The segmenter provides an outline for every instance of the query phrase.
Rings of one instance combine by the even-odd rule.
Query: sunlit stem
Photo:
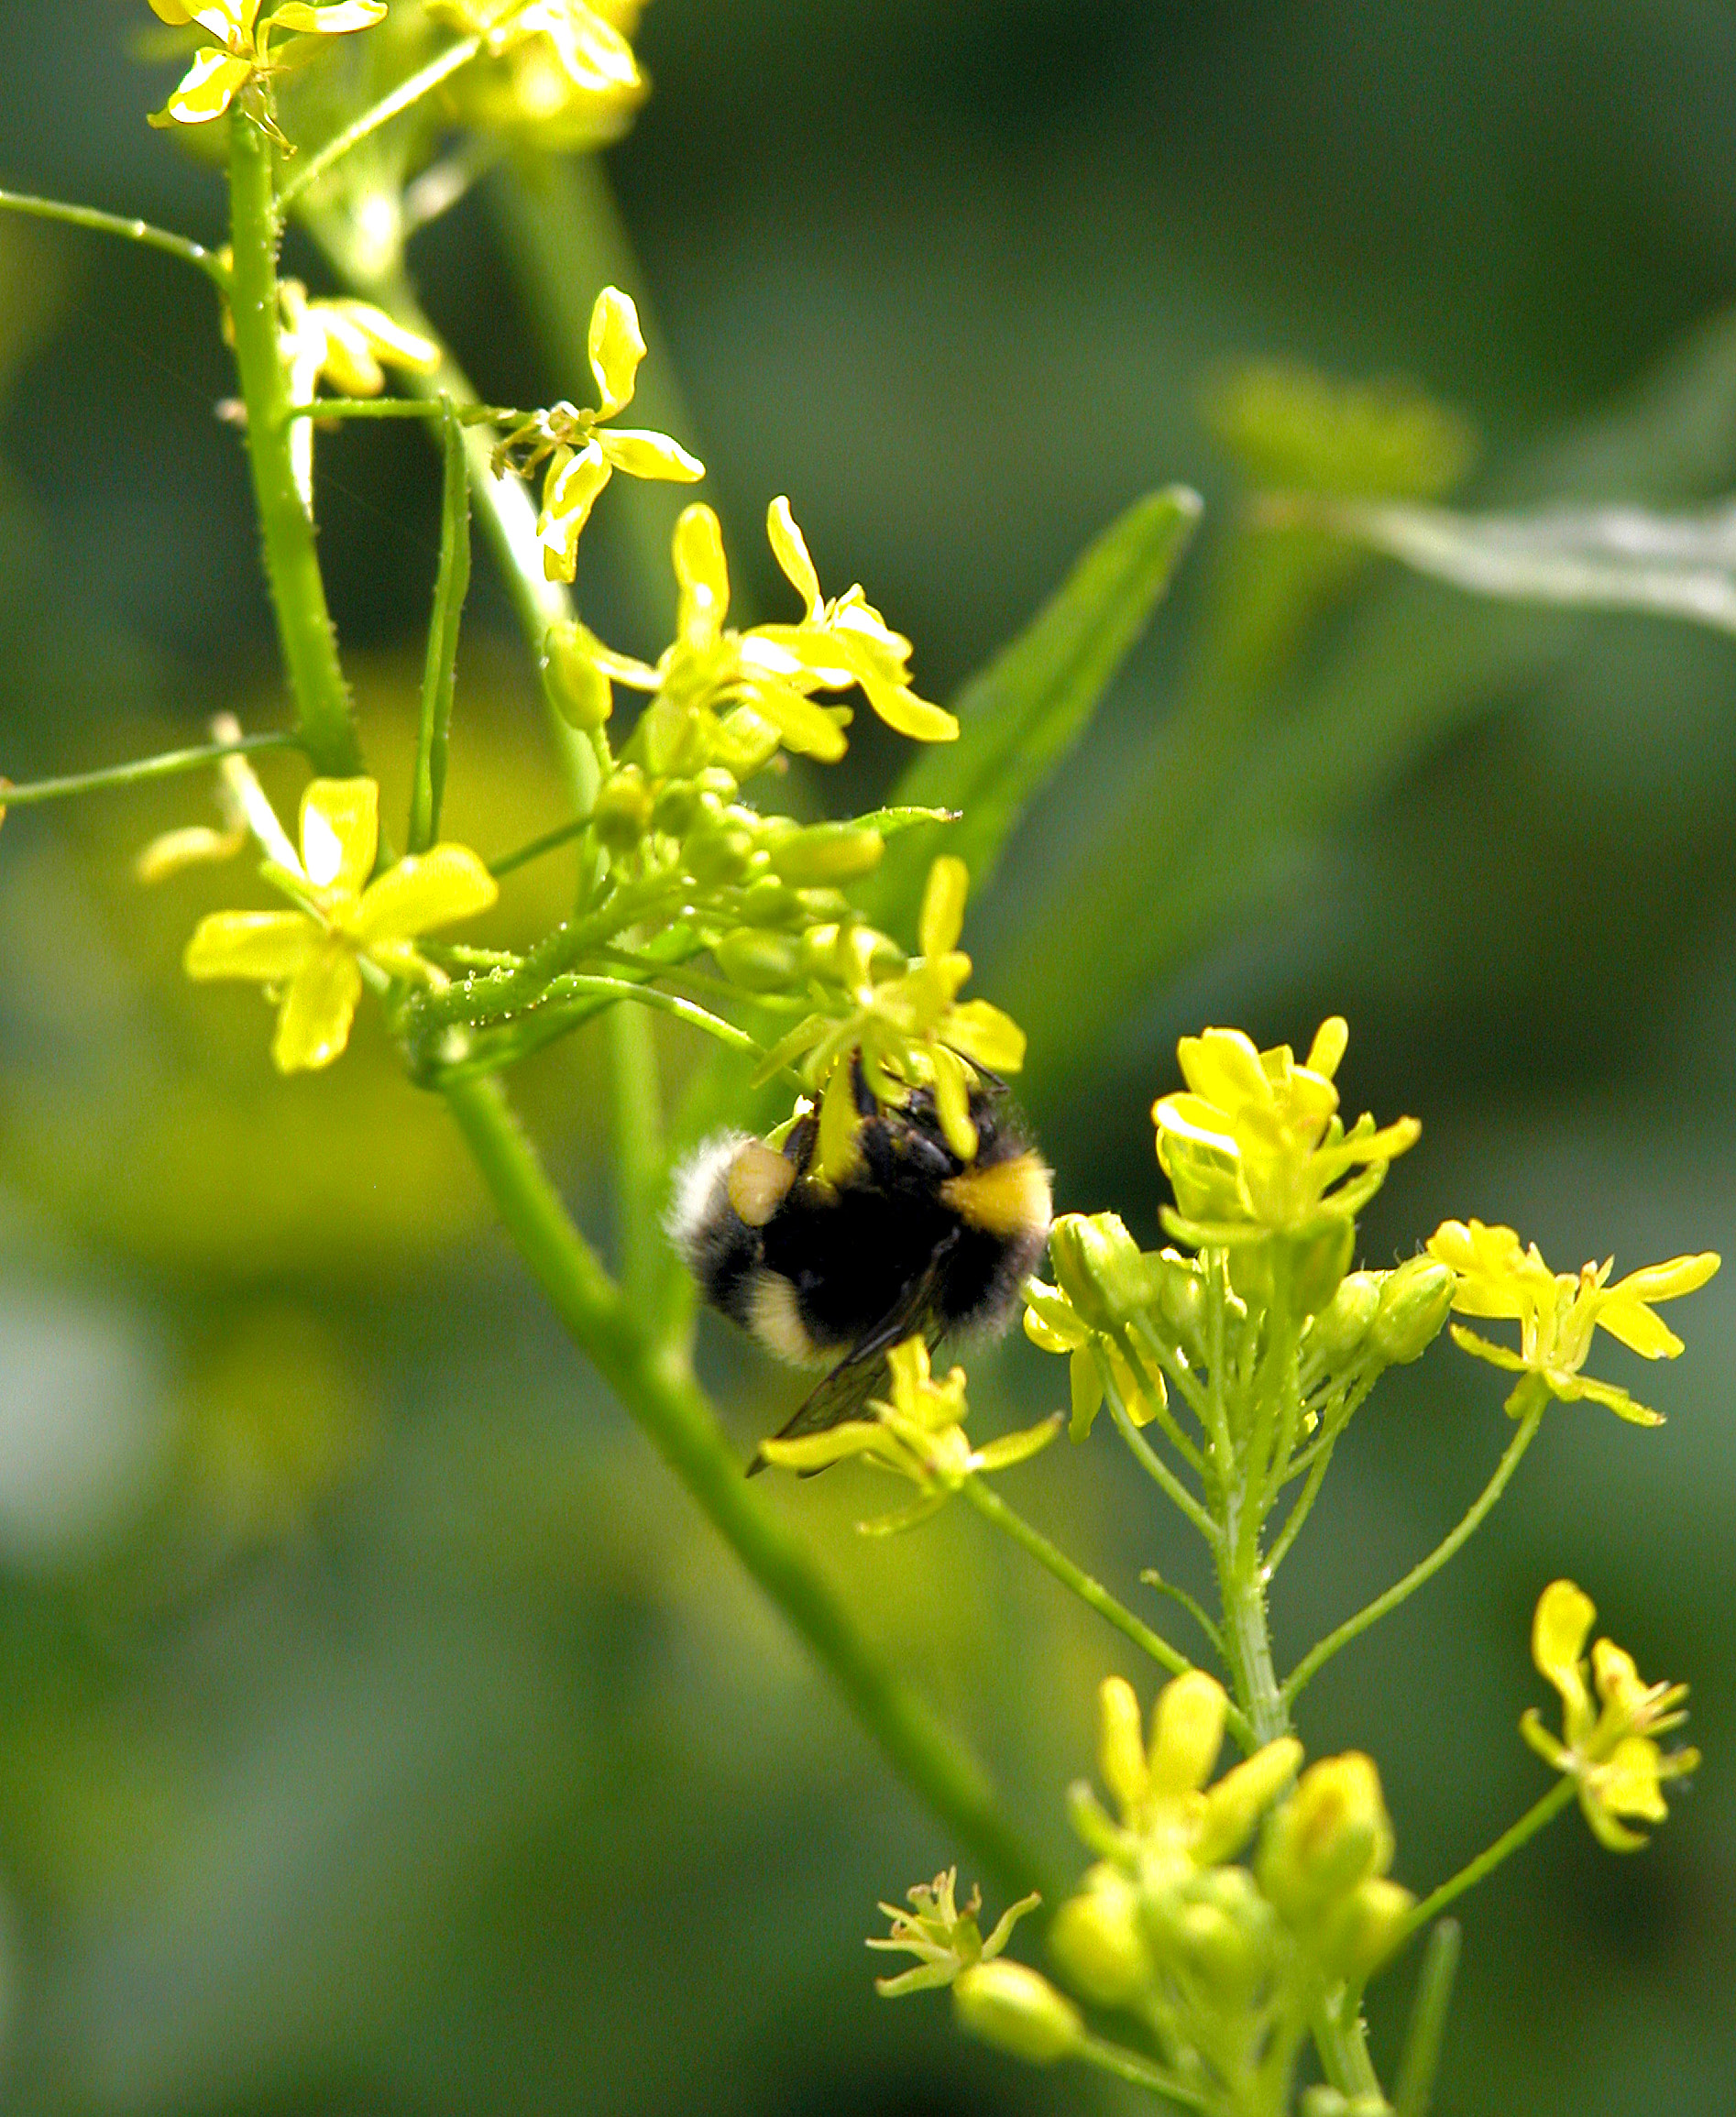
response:
[[[377,398],[323,398],[290,406],[284,414],[285,422],[305,418],[337,421],[412,419],[440,422],[447,406],[441,399],[430,400],[384,396]],[[466,405],[460,411],[465,423],[507,422],[522,420],[524,414],[504,408]]]
[[[0,785],[0,809],[10,810],[134,784],[192,771],[230,757],[260,751],[301,747],[301,738],[292,732],[248,735],[232,742],[221,742],[159,753],[151,757],[86,773],[15,785]]]
[[[588,828],[590,818],[587,816],[574,818],[511,852],[489,863],[490,872],[498,879],[569,844]]]
[[[1536,1433],[1549,1399],[1545,1397],[1527,1411],[1491,1478],[1457,1526],[1423,1560],[1392,1586],[1321,1640],[1297,1665],[1283,1684],[1284,1700],[1291,1703],[1316,1672],[1336,1653],[1396,1608],[1444,1567],[1475,1531],[1500,1497]]]
[[[0,190],[0,210],[69,225],[131,242],[177,258],[199,269],[221,289],[227,289],[230,274],[222,258],[200,244],[135,217],[122,216],[68,203]]]
[[[1429,1923],[1523,1846],[1568,1805],[1577,1795],[1578,1782],[1571,1776],[1564,1776],[1488,1848],[1412,1908],[1403,1922],[1402,1935],[1407,1936]]]
[[[433,92],[480,52],[485,39],[478,35],[459,40],[413,74],[328,141],[283,184],[279,202],[286,210],[297,197],[321,180],[335,163],[363,141]]]
[[[281,346],[277,258],[281,228],[272,193],[273,148],[242,98],[230,114],[230,182],[233,264],[230,302],[236,357],[247,415],[247,444],[269,582],[304,745],[318,772],[340,778],[359,773],[361,758],[319,566],[313,525],[298,489],[284,416],[290,407]]]

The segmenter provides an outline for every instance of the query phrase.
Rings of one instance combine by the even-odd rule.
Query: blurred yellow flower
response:
[[[1454,1271],[1458,1284],[1452,1307],[1462,1314],[1519,1321],[1521,1343],[1517,1352],[1455,1324],[1451,1335],[1465,1351],[1522,1377],[1506,1401],[1509,1411],[1520,1417],[1542,1400],[1541,1392],[1566,1401],[1586,1399],[1603,1404],[1632,1423],[1661,1424],[1661,1415],[1638,1402],[1624,1389],[1581,1374],[1599,1327],[1646,1359],[1675,1358],[1684,1344],[1654,1313],[1654,1303],[1684,1296],[1706,1284],[1720,1267],[1717,1253],[1684,1256],[1637,1271],[1610,1286],[1613,1259],[1584,1266],[1577,1275],[1552,1273],[1534,1245],[1522,1247],[1513,1229],[1474,1221],[1444,1223],[1427,1243],[1427,1252]]]
[[[196,26],[217,41],[196,50],[193,63],[162,110],[151,115],[148,123],[155,127],[208,123],[223,115],[240,89],[270,68],[272,38],[278,34],[343,35],[368,28],[385,17],[388,8],[379,0],[339,0],[333,5],[309,5],[299,0],[285,0],[261,19],[261,0],[211,0],[205,5],[190,4],[190,0],[148,0],[153,11],[163,22],[175,26]]]
[[[1634,1850],[1645,1843],[1644,1834],[1627,1828],[1622,1817],[1657,1823],[1668,1817],[1661,1783],[1697,1770],[1699,1753],[1690,1749],[1665,1754],[1654,1738],[1685,1722],[1686,1684],[1642,1684],[1632,1658],[1604,1638],[1592,1650],[1591,1674],[1599,1703],[1594,1706],[1583,1656],[1596,1613],[1593,1603],[1575,1584],[1564,1578],[1545,1588],[1534,1614],[1532,1642],[1534,1665],[1563,1698],[1564,1728],[1560,1740],[1544,1728],[1534,1707],[1520,1722],[1523,1739],[1551,1767],[1577,1780],[1579,1804],[1594,1834],[1610,1850]]]
[[[1302,1066],[1286,1045],[1261,1053],[1241,1031],[1214,1029],[1179,1041],[1178,1057],[1187,1089],[1161,1097],[1152,1108],[1159,1162],[1171,1180],[1181,1214],[1203,1239],[1232,1240],[1246,1233],[1299,1232],[1327,1218],[1349,1219],[1379,1187],[1390,1161],[1414,1144],[1421,1127],[1410,1117],[1379,1129],[1367,1114],[1347,1131],[1337,1114],[1339,1097],[1333,1080],[1348,1041],[1344,1019],[1334,1016],[1322,1025]]]
[[[409,330],[375,305],[349,298],[310,301],[301,281],[287,279],[280,282],[280,349],[286,366],[291,405],[299,406],[313,401],[322,380],[346,397],[375,397],[384,390],[387,367],[430,375],[441,365],[441,348],[423,335]],[[290,431],[290,449],[298,488],[305,505],[312,506],[313,428],[311,419],[295,421]]]
[[[283,1073],[329,1065],[346,1048],[367,964],[388,978],[437,979],[413,946],[426,929],[478,913],[495,903],[499,887],[477,855],[461,845],[444,843],[405,859],[370,882],[378,848],[378,785],[372,779],[314,780],[302,798],[300,856],[285,842],[265,872],[304,908],[285,912],[213,914],[200,922],[185,952],[184,970],[194,980],[243,979],[282,989],[271,1056]]]
[[[466,122],[480,130],[506,134],[555,152],[594,147],[621,136],[648,89],[629,41],[642,9],[634,0],[424,0],[430,17],[483,39],[484,54],[460,72],[454,84],[454,97]]]
[[[627,294],[610,285],[597,297],[588,325],[588,355],[600,401],[594,411],[564,400],[539,413],[503,440],[496,453],[497,471],[510,462],[525,474],[548,459],[538,530],[547,578],[570,582],[575,576],[577,543],[597,499],[617,469],[638,478],[692,483],[705,477],[704,466],[667,435],[649,430],[622,430],[604,425],[632,400],[638,367],[647,353],[634,303]]]

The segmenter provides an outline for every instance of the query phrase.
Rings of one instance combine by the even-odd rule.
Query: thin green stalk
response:
[[[1142,1622],[1097,1581],[1079,1566],[977,1477],[969,1476],[961,1487],[968,1500],[984,1519],[1006,1534],[1059,1581],[1168,1672],[1177,1676],[1192,1673],[1195,1664]],[[1247,1732],[1245,1721],[1236,1732],[1238,1740],[1245,1740]],[[1232,1708],[1232,1722],[1243,1717]]]
[[[615,1006],[606,1018],[610,1077],[613,1159],[620,1276],[624,1298],[644,1331],[656,1338],[657,1295],[672,1254],[662,1237],[659,1211],[667,1170],[656,1053],[650,1014],[634,1006]]]
[[[1430,1934],[1397,2081],[1394,2104],[1395,2117],[1426,2117],[1441,2053],[1460,1949],[1460,1929],[1454,1920],[1442,1920]]]
[[[1114,1374],[1106,1361],[1098,1361],[1093,1354],[1102,1381],[1106,1407],[1135,1458],[1205,1541],[1215,1549],[1219,1530],[1203,1507],[1148,1442],[1127,1410]]]
[[[14,785],[0,784],[0,810],[9,810],[137,784],[188,772],[235,755],[302,747],[301,736],[288,731],[246,736],[237,741],[203,745],[85,773]]]
[[[444,466],[441,551],[426,650],[408,839],[411,853],[423,853],[438,837],[445,783],[460,626],[470,577],[470,511],[467,465],[458,426],[448,400],[443,405]]]
[[[1299,1663],[1283,1684],[1283,1698],[1290,1704],[1326,1662],[1407,1599],[1446,1563],[1476,1530],[1501,1494],[1535,1434],[1549,1399],[1545,1399],[1526,1414],[1488,1485],[1453,1531],[1435,1549],[1392,1586],[1321,1640]]]
[[[447,409],[442,400],[382,396],[376,398],[323,398],[291,405],[283,415],[287,422],[306,418],[337,421],[360,420],[408,420],[440,421]],[[522,415],[491,407],[486,408],[490,421],[510,419]]]
[[[1233,1514],[1214,1548],[1224,1622],[1223,1629],[1234,1689],[1250,1728],[1254,1747],[1261,1747],[1291,1730],[1288,1704],[1278,1684],[1272,1658],[1264,1588],[1259,1574],[1258,1549],[1250,1567],[1240,1555]]]
[[[220,257],[200,244],[135,217],[116,215],[69,203],[0,190],[0,210],[65,225],[133,242],[190,264],[225,291],[229,283],[229,270]]]
[[[1521,1848],[1566,1808],[1577,1793],[1577,1781],[1571,1776],[1564,1776],[1494,1843],[1412,1909],[1403,1923],[1401,1933],[1405,1937],[1431,1921]]]
[[[1164,1385],[1166,1366],[1159,1355],[1152,1353],[1157,1364],[1157,1387],[1146,1390],[1154,1421],[1189,1468],[1203,1480],[1205,1466],[1200,1451],[1182,1431],[1166,1401]],[[1137,1378],[1142,1374],[1148,1384],[1153,1377],[1143,1346],[1154,1345],[1157,1342],[1147,1333],[1130,1330],[1116,1336],[1115,1342]]]
[[[1141,1570],[1139,1577],[1142,1584],[1148,1585],[1172,1601],[1192,1618],[1221,1661],[1227,1664],[1228,1657],[1222,1630],[1192,1596],[1174,1584],[1166,1581],[1154,1567]]]
[[[590,824],[588,815],[573,818],[516,850],[489,863],[489,873],[499,879],[540,858],[570,843],[584,833]]]
[[[1161,2096],[1180,2107],[1192,2111],[1206,2111],[1211,2105],[1184,2082],[1137,2053],[1095,2036],[1086,2035],[1070,2055],[1094,2069]]]
[[[279,194],[280,206],[286,210],[295,198],[318,181],[344,156],[381,127],[424,98],[479,53],[484,43],[481,36],[471,36],[449,47],[330,139],[283,184]]]
[[[847,1607],[747,1481],[683,1355],[651,1344],[578,1231],[509,1110],[498,1082],[484,1080],[446,1088],[447,1103],[515,1245],[560,1319],[742,1563],[820,1661],[873,1739],[973,1858],[1008,1891],[1021,1894],[1038,1882],[1038,1862],[1000,1812],[984,1774],[861,1635]]]
[[[297,488],[284,416],[289,408],[287,379],[280,347],[280,317],[276,259],[281,227],[273,199],[273,148],[242,97],[230,116],[230,181],[233,265],[230,302],[237,369],[247,413],[247,443],[269,586],[282,649],[297,706],[301,736],[317,771],[345,778],[360,773],[361,758],[319,566],[313,525]]]
[[[1266,1558],[1264,1568],[1265,1577],[1269,1584],[1292,1546],[1316,1500],[1331,1460],[1332,1449],[1328,1445],[1314,1460],[1307,1482],[1287,1516],[1282,1529]]]

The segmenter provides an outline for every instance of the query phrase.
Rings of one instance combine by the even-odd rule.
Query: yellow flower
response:
[[[887,1355],[893,1401],[871,1401],[873,1418],[849,1420],[823,1431],[786,1441],[771,1440],[761,1443],[764,1456],[777,1466],[810,1472],[853,1456],[911,1481],[922,1495],[911,1508],[859,1526],[863,1534],[893,1534],[929,1518],[972,1475],[1002,1469],[1026,1460],[1049,1443],[1059,1431],[1059,1415],[975,1450],[964,1431],[966,1376],[956,1365],[943,1382],[933,1380],[928,1345],[917,1335],[906,1340]]]
[[[208,123],[223,115],[240,89],[270,68],[272,37],[281,32],[332,36],[366,29],[384,18],[388,10],[380,0],[338,0],[338,4],[320,6],[285,0],[261,20],[261,0],[213,0],[203,5],[189,0],[148,0],[159,19],[174,26],[196,25],[217,41],[197,49],[193,63],[162,110],[151,115],[148,123],[155,127]]]
[[[915,1083],[932,1083],[942,1129],[954,1152],[964,1161],[974,1159],[977,1144],[963,1061],[1001,1073],[1019,1070],[1026,1051],[1025,1035],[1005,1013],[985,1001],[958,1002],[957,995],[972,971],[971,958],[954,947],[962,927],[969,875],[961,861],[944,855],[931,864],[919,916],[920,955],[895,974],[876,981],[873,973],[876,938],[868,927],[841,928],[836,950],[838,973],[856,1004],[842,1020],[810,1015],[775,1048],[761,1070],[766,1077],[799,1060],[805,1080],[820,1092],[819,1169],[836,1182],[854,1163],[859,1119],[854,1098],[853,1069],[858,1055],[867,1084],[880,1103],[899,1104]]]
[[[1339,1096],[1333,1079],[1348,1040],[1342,1017],[1323,1023],[1301,1067],[1286,1045],[1261,1053],[1241,1031],[1209,1029],[1177,1045],[1187,1091],[1164,1096],[1153,1105],[1159,1159],[1170,1179],[1189,1239],[1235,1242],[1252,1233],[1301,1232],[1327,1218],[1350,1219],[1379,1186],[1390,1160],[1414,1144],[1421,1128],[1409,1117],[1380,1129],[1365,1114],[1347,1132],[1337,1113]]]
[[[1100,1359],[1106,1364],[1124,1406],[1137,1427],[1149,1423],[1167,1399],[1167,1388],[1160,1369],[1148,1377],[1136,1371],[1121,1344],[1106,1330],[1087,1322],[1067,1291],[1033,1278],[1025,1282],[1023,1326],[1027,1338],[1042,1351],[1069,1357],[1071,1410],[1069,1437],[1077,1443],[1087,1439],[1104,1397]],[[1117,1235],[1137,1260],[1139,1253],[1115,1215],[1062,1215],[1050,1229],[1051,1254],[1058,1261],[1074,1250],[1097,1254],[1107,1250]]]
[[[1018,1919],[1041,1903],[1039,1892],[1033,1892],[1008,1908],[985,1941],[977,1924],[982,1894],[975,1888],[961,1910],[956,1903],[957,1867],[937,1875],[932,1883],[914,1886],[907,1893],[912,1913],[882,1902],[879,1907],[892,1925],[888,1936],[869,1938],[865,1945],[872,1949],[909,1953],[918,1958],[918,1967],[875,1981],[877,1992],[888,1998],[951,1984],[961,1972],[1000,1956]]]
[[[346,1045],[367,964],[384,978],[436,978],[414,949],[414,939],[429,928],[487,909],[498,897],[498,885],[478,857],[464,846],[445,842],[402,861],[370,882],[378,848],[378,786],[372,779],[314,780],[302,798],[300,856],[284,840],[265,872],[304,908],[285,912],[214,914],[202,920],[187,949],[183,966],[192,979],[249,979],[282,990],[272,1056],[281,1072],[326,1066]]]
[[[704,466],[666,435],[648,430],[621,430],[603,425],[632,400],[638,367],[647,353],[634,304],[629,295],[611,286],[603,288],[593,307],[588,328],[588,357],[600,399],[598,410],[582,409],[564,400],[535,416],[503,440],[496,453],[496,471],[511,461],[524,474],[548,459],[538,530],[547,578],[570,582],[575,576],[577,547],[594,504],[617,469],[635,477],[689,483],[705,477]]]
[[[1533,1620],[1532,1645],[1535,1665],[1564,1700],[1563,1739],[1546,1730],[1533,1707],[1520,1721],[1523,1739],[1553,1768],[1577,1780],[1579,1804],[1594,1834],[1609,1850],[1634,1850],[1645,1843],[1644,1836],[1625,1826],[1623,1817],[1657,1824],[1668,1816],[1661,1783],[1697,1770],[1700,1758],[1693,1749],[1665,1754],[1654,1738],[1685,1722],[1686,1684],[1642,1684],[1632,1658],[1604,1638],[1592,1649],[1591,1673],[1599,1705],[1594,1706],[1583,1656],[1596,1612],[1590,1599],[1572,1581],[1554,1581],[1539,1599]]]
[[[1653,1304],[1693,1292],[1714,1277],[1721,1259],[1714,1253],[1684,1256],[1636,1271],[1612,1286],[1608,1283],[1614,1259],[1584,1266],[1577,1275],[1552,1273],[1533,1244],[1522,1248],[1513,1229],[1472,1222],[1445,1221],[1425,1245],[1429,1253],[1454,1271],[1458,1284],[1453,1305],[1460,1314],[1518,1320],[1521,1343],[1517,1352],[1455,1324],[1452,1336],[1466,1352],[1522,1377],[1505,1404],[1513,1416],[1522,1416],[1548,1394],[1565,1401],[1591,1399],[1634,1424],[1661,1424],[1661,1415],[1635,1401],[1625,1389],[1582,1375],[1598,1326],[1644,1358],[1676,1357],[1684,1344],[1654,1313]]]
[[[353,299],[310,301],[302,282],[287,279],[280,283],[280,349],[286,367],[291,404],[299,406],[313,400],[320,382],[328,381],[340,394],[358,398],[377,396],[384,390],[386,367],[429,375],[440,366],[441,349],[426,337],[407,329],[375,305]],[[305,505],[312,506],[314,424],[303,417],[290,427],[290,447],[297,486]]]
[[[456,76],[453,94],[467,123],[480,130],[505,133],[555,152],[597,146],[621,136],[648,89],[629,41],[642,10],[635,0],[425,0],[426,13],[437,21],[484,39],[484,55]]]
[[[1233,1857],[1249,1838],[1261,1815],[1288,1786],[1302,1761],[1302,1743],[1288,1735],[1269,1743],[1208,1787],[1223,1740],[1228,1702],[1221,1685],[1202,1670],[1173,1678],[1159,1694],[1151,1713],[1148,1738],[1142,1728],[1140,1707],[1131,1685],[1117,1676],[1105,1679],[1100,1689],[1099,1771],[1120,1816],[1116,1825],[1082,1784],[1072,1791],[1071,1805],[1076,1826],[1093,1848],[1154,1885]]]

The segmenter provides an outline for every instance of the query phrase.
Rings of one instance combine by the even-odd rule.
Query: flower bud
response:
[[[1094,1215],[1065,1214],[1055,1221],[1050,1232],[1050,1253],[1059,1283],[1081,1319],[1095,1331],[1111,1332],[1145,1301],[1148,1283],[1142,1256],[1119,1217],[1111,1212]]]
[[[1245,1845],[1263,1814],[1291,1782],[1303,1759],[1302,1744],[1288,1735],[1265,1745],[1205,1791],[1200,1833],[1193,1848],[1193,1856],[1202,1866],[1214,1865],[1235,1855]]]
[[[1380,1280],[1376,1275],[1365,1271],[1347,1274],[1327,1306],[1314,1316],[1308,1345],[1335,1366],[1344,1363],[1358,1349],[1371,1326],[1380,1300]]]
[[[596,731],[607,722],[612,712],[612,689],[610,680],[592,654],[599,643],[589,630],[576,620],[566,620],[552,626],[545,635],[540,665],[545,692],[550,702],[569,725],[583,731]]]
[[[723,715],[713,736],[712,751],[717,762],[728,768],[739,782],[751,776],[768,762],[780,745],[778,729],[751,708],[741,706]]]
[[[654,776],[692,774],[701,770],[711,759],[717,727],[716,718],[705,707],[677,699],[666,691],[655,697],[642,716],[634,735],[635,746],[642,750],[646,766]]]
[[[1328,1906],[1390,1866],[1394,1844],[1375,1765],[1365,1754],[1352,1752],[1316,1763],[1304,1772],[1291,1798],[1269,1818],[1258,1862],[1259,1880],[1269,1897],[1291,1925],[1309,1925]]]
[[[740,905],[740,915],[746,925],[764,927],[786,927],[800,923],[802,907],[797,893],[771,873],[753,881],[742,894]]]
[[[1129,2006],[1144,1992],[1151,1980],[1152,1967],[1141,1929],[1137,1895],[1131,1884],[1114,1868],[1100,1865],[1087,1875],[1085,1890],[1059,1907],[1049,1938],[1049,1953],[1069,1982],[1093,2004],[1109,2007]]]
[[[836,883],[858,879],[875,869],[884,854],[884,840],[877,831],[845,823],[826,823],[797,830],[774,840],[769,847],[774,871],[786,882],[798,886]]]
[[[1193,1670],[1169,1682],[1159,1693],[1153,1709],[1149,1761],[1150,1792],[1160,1800],[1196,1793],[1208,1778],[1221,1748],[1228,1701],[1221,1685],[1203,1671]]]
[[[732,820],[741,811],[725,810],[716,822],[704,825],[691,834],[686,844],[686,865],[695,881],[707,886],[738,882],[748,869],[755,847],[753,832]]]
[[[651,824],[653,806],[652,797],[640,767],[632,763],[619,766],[599,791],[591,819],[598,839],[613,852],[628,851],[637,845]]]
[[[712,947],[713,957],[723,974],[732,982],[750,992],[769,993],[786,990],[797,980],[799,965],[797,946],[786,937],[754,928],[742,927],[722,936]]]
[[[1205,1349],[1206,1295],[1202,1273],[1191,1261],[1168,1249],[1157,1259],[1146,1259],[1148,1273],[1154,1273],[1159,1315],[1191,1360],[1203,1360]]]
[[[1143,1905],[1145,1928],[1158,1958],[1180,1971],[1207,2003],[1226,2015],[1243,2013],[1257,2001],[1271,1974],[1279,1941],[1276,1915],[1247,1870],[1237,1868],[1217,1868],[1191,1873],[1148,1895]]]
[[[1411,1892],[1396,1883],[1378,1876],[1363,1881],[1330,1914],[1316,1940],[1316,1957],[1329,1976],[1360,1984],[1373,1973],[1403,1938],[1409,1914],[1415,1901]]]
[[[952,1987],[959,2024],[968,2033],[1027,2062],[1038,2065],[1053,2063],[1076,2049],[1084,2037],[1083,2023],[1077,2010],[1045,1977],[1019,1963],[999,1958],[963,1970]]]
[[[1407,1364],[1419,1358],[1440,1332],[1448,1317],[1456,1289],[1456,1274],[1446,1266],[1427,1256],[1409,1259],[1386,1276],[1369,1337],[1373,1345],[1389,1365]]]
[[[693,781],[685,779],[665,781],[659,787],[654,799],[652,825],[654,831],[677,839],[684,838],[692,828],[698,813],[698,791]]]

